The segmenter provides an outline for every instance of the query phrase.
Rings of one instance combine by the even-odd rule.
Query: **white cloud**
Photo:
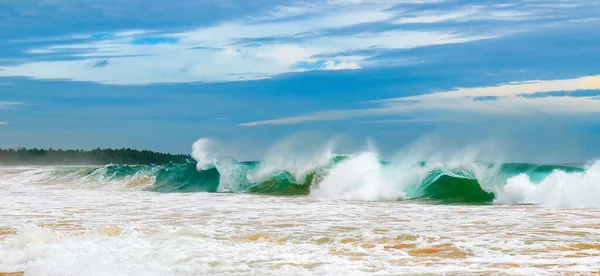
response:
[[[114,38],[130,37],[147,34],[155,33],[158,31],[146,30],[130,30],[126,31],[114,32],[98,33],[94,34],[84,33],[77,34],[65,36],[59,36],[39,37],[24,39],[11,40],[8,42],[58,42],[66,40],[78,40],[94,38],[95,37],[99,39]]]
[[[489,38],[493,36],[467,36],[454,32],[394,31],[318,37],[292,43],[265,43],[254,45],[239,45],[231,44],[235,32],[238,37],[242,34],[226,28],[222,31],[209,31],[201,36],[213,40],[203,45],[197,31],[187,34],[180,34],[182,44],[140,45],[133,45],[121,40],[115,40],[73,45],[57,46],[51,49],[86,50],[92,52],[73,54],[77,56],[84,56],[90,59],[80,60],[31,62],[13,66],[0,67],[0,76],[24,76],[40,79],[64,79],[76,81],[87,81],[121,85],[169,82],[177,83],[188,82],[219,82],[262,79],[283,73],[305,71],[309,69],[299,67],[298,63],[330,62],[323,69],[359,69],[369,56],[336,56],[336,53],[365,49],[404,49],[432,45],[459,43]],[[89,66],[99,61],[95,58],[107,59],[108,56],[108,66],[100,67]],[[207,49],[188,50],[195,46],[211,47]],[[328,55],[328,59],[320,60],[318,55]],[[110,59],[111,55],[121,57]]]
[[[441,11],[422,11],[405,14],[400,16],[395,20],[393,22],[397,24],[403,24],[420,23],[424,24],[437,23],[448,21],[455,21],[459,22],[472,21],[487,21],[491,20],[502,21],[518,21],[528,19],[535,19],[536,17],[533,11],[511,10],[510,9],[496,10],[494,9],[509,7],[505,5],[497,6],[488,6],[474,5],[459,8],[455,10]]]
[[[410,119],[397,119],[381,120],[377,120],[369,121],[366,123],[416,123],[437,122],[444,122],[451,121],[454,119],[448,118],[414,118]]]
[[[538,93],[544,93],[556,91],[564,91],[591,90],[600,89],[600,76],[588,76],[579,78],[556,80],[547,80],[543,81],[539,80],[506,84],[502,85],[486,87],[464,88],[458,88],[452,91],[444,92],[438,92],[430,94],[411,97],[400,98],[385,100],[386,101],[418,100],[431,99],[445,99],[454,98],[477,97],[501,97],[531,94]]]
[[[8,122],[4,122],[0,121],[0,125],[10,124]]]
[[[378,107],[353,110],[337,110],[321,112],[285,118],[251,122],[240,124],[242,126],[274,125],[281,124],[294,124],[315,121],[336,120],[368,116],[403,114],[425,111],[447,111],[457,113],[473,113],[507,115],[520,116],[538,113],[551,114],[573,114],[600,113],[600,100],[596,97],[579,97],[566,95],[562,96],[530,97],[523,97],[523,95],[530,95],[538,93],[558,92],[568,92],[586,90],[600,90],[600,75],[560,80],[533,81],[486,87],[468,88],[460,88],[450,91],[415,96],[396,98],[378,101],[373,101]],[[479,97],[498,97],[492,100],[480,100]]]
[[[318,5],[307,3],[302,2],[295,6],[278,6],[274,8],[274,10],[268,12],[268,16],[260,17],[256,19],[270,20],[286,18],[314,13],[318,13],[319,9],[318,10]]]
[[[527,4],[527,6],[539,8],[549,8],[553,9],[560,8],[573,8],[578,7],[581,5],[578,3],[535,3],[533,4]]]
[[[327,51],[331,51],[337,49],[342,50],[339,52],[366,49],[407,49],[435,45],[461,43],[497,37],[503,34],[469,35],[465,35],[459,32],[445,31],[407,31],[396,30],[376,33],[366,32],[345,36],[333,36],[317,38],[307,42],[307,45]]]
[[[325,70],[347,70],[360,69],[361,67],[357,63],[353,62],[343,62],[345,61],[337,62],[329,60],[331,61],[325,61]]]
[[[402,4],[416,4],[437,3],[444,2],[447,0],[328,0],[327,3],[331,5],[353,5],[384,4],[391,5]]]
[[[250,16],[249,18],[254,20],[261,21],[284,19],[293,17],[310,15],[327,13],[332,11],[336,12],[343,11],[344,8],[351,7],[358,7],[356,11],[365,10],[370,10],[374,9],[379,10],[384,10],[398,4],[419,4],[444,2],[444,0],[327,0],[325,1],[317,1],[313,2],[305,1],[299,1],[292,3],[289,5],[280,5],[275,7],[264,15],[258,16]],[[350,20],[354,21],[361,18],[351,18]],[[369,18],[367,15],[362,18]]]
[[[410,14],[402,16],[394,21],[394,23],[399,24],[422,23],[435,23],[458,19],[466,17],[477,14],[481,9],[481,7],[470,7],[463,10],[450,11],[444,12],[428,12],[428,11]]]
[[[268,60],[276,60],[280,62],[291,66],[301,61],[310,59],[312,55],[318,53],[312,49],[292,44],[281,44],[279,45],[272,45],[264,47],[260,47],[252,49],[254,53],[254,57],[259,59]]]
[[[293,43],[263,42],[246,45],[236,43],[243,39],[260,39],[284,36],[291,36],[310,33],[316,35],[328,29],[346,27],[364,23],[385,21],[392,18],[395,14],[384,10],[390,7],[391,3],[369,3],[369,10],[360,5],[350,6],[332,5],[322,8],[318,14],[306,18],[277,22],[257,22],[235,21],[187,32],[160,35],[178,38],[179,44],[141,45],[132,45],[130,35],[143,35],[139,31],[108,36],[100,40],[84,43],[59,45],[29,50],[30,54],[65,53],[75,57],[88,58],[81,60],[47,61],[31,62],[13,66],[0,67],[0,76],[24,76],[39,79],[64,79],[76,81],[87,81],[111,84],[142,84],[166,82],[214,82],[262,79],[283,73],[305,71],[310,69],[298,67],[299,62],[314,63],[320,61],[334,60],[335,64],[326,65],[326,69],[357,69],[362,59],[343,57],[320,60],[314,56],[342,52],[351,48],[331,46],[326,40],[309,39]],[[311,6],[276,7],[269,15],[277,17],[286,17],[311,11]],[[115,56],[103,67],[89,66],[97,62],[96,58],[106,59]],[[200,46],[206,49],[191,50]],[[359,49],[360,45],[354,44]]]
[[[217,25],[184,32],[170,33],[160,33],[156,31],[138,30],[117,33],[97,34],[101,39],[29,49],[28,54],[43,55],[53,53],[61,53],[76,59],[31,61],[26,63],[0,67],[0,76],[14,77],[21,76],[39,79],[61,79],[125,85],[160,83],[209,82],[220,82],[265,79],[279,74],[312,70],[358,69],[376,65],[369,58],[376,54],[349,57],[344,54],[353,51],[406,49],[426,46],[468,42],[499,37],[512,33],[509,29],[500,33],[488,29],[477,33],[471,27],[437,30],[404,30],[398,25],[385,31],[376,31],[370,28],[359,28],[355,26],[366,23],[388,23],[433,22],[463,19],[481,15],[481,7],[459,7],[445,14],[429,13],[414,13],[406,15],[401,9],[390,9],[398,4],[442,2],[435,0],[324,0],[311,3],[302,1],[283,6],[275,6],[272,10],[254,17],[244,17]],[[176,38],[178,43],[150,45],[134,45],[131,40],[148,35]],[[509,18],[523,16],[524,12],[494,11],[487,7],[486,15],[493,15],[497,18]],[[324,64],[322,68],[315,67],[305,68],[301,64]],[[89,38],[93,36],[89,34],[68,37]],[[101,61],[106,66],[90,66]],[[342,32],[337,29],[355,27]]]
[[[491,11],[483,12],[474,16],[467,18],[461,18],[466,21],[473,20],[494,20],[515,21],[529,19],[533,19],[533,13],[529,12],[514,10],[503,10],[499,11]]]
[[[183,43],[200,43],[204,46],[208,46],[219,47],[239,39],[265,38],[283,36],[291,36],[308,33],[318,34],[324,30],[351,26],[364,23],[377,22],[385,21],[392,18],[395,14],[382,10],[388,6],[383,6],[373,10],[351,9],[321,14],[317,16],[302,19],[280,22],[274,22],[250,23],[244,21],[234,22],[229,22],[212,27],[204,28],[193,31],[178,34],[181,38]]]
[[[349,110],[347,111],[334,111],[320,112],[311,114],[304,116],[298,116],[286,118],[269,120],[250,122],[239,124],[241,126],[247,126],[270,125],[277,125],[294,124],[314,121],[337,120],[350,118],[363,116],[369,114],[369,110]]]

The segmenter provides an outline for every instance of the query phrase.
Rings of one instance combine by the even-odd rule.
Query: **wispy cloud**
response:
[[[130,38],[143,35],[149,35],[157,32],[156,31],[144,30],[129,30],[125,31],[106,32],[94,33],[80,33],[68,35],[43,36],[39,36],[26,39],[18,39],[10,40],[10,42],[17,43],[24,43],[28,42],[41,43],[58,43],[66,41],[82,41],[91,39],[94,40],[100,40],[122,38]],[[34,51],[25,51],[28,53],[36,53],[35,49]],[[50,49],[54,47],[49,47],[46,49]]]
[[[12,106],[21,105],[24,103],[18,102],[2,101],[0,101],[0,109],[5,108],[11,107]]]
[[[250,17],[251,19],[258,20],[275,20],[288,18],[307,15],[312,14],[319,13],[319,5],[315,3],[300,2],[295,5],[283,6],[277,6],[271,10],[267,12],[267,14],[262,16]]]
[[[412,118],[408,119],[397,119],[379,120],[375,120],[365,122],[367,123],[378,123],[384,124],[405,123],[430,123],[443,122],[454,121],[457,119],[453,118]]]
[[[362,67],[361,66],[354,62],[348,62],[340,61],[342,62],[329,61],[324,62],[325,66],[323,69],[328,70],[348,70],[359,69]]]
[[[481,7],[469,7],[465,9],[453,11],[439,12],[424,11],[408,14],[399,18],[393,21],[398,24],[430,23],[437,23],[446,21],[455,20],[466,17],[474,15],[478,13]]]
[[[486,96],[487,97],[502,97],[522,95],[528,95],[538,93],[544,93],[556,91],[566,91],[591,90],[600,89],[600,75],[569,79],[555,80],[538,80],[505,84],[496,86],[468,88],[458,88],[452,91],[438,92],[430,94],[411,97],[406,97],[384,100],[387,102],[413,100],[438,99],[461,98],[470,98]]]
[[[315,121],[337,120],[360,117],[405,114],[427,111],[444,111],[462,115],[472,113],[520,116],[534,114],[573,114],[600,113],[600,101],[597,96],[574,96],[567,93],[576,91],[589,90],[600,90],[600,75],[569,79],[521,82],[494,86],[469,88],[459,88],[449,91],[413,96],[374,101],[375,107],[355,110],[334,110],[284,118],[250,122],[239,124],[243,126],[294,124]],[[550,92],[564,92],[562,96],[544,95]],[[525,97],[529,95],[536,95],[541,93],[544,97]]]
[[[38,79],[61,79],[125,85],[134,84],[200,82],[223,82],[262,79],[285,73],[319,70],[359,69],[378,65],[370,60],[381,51],[408,49],[436,45],[464,43],[485,39],[499,38],[524,29],[520,26],[499,29],[484,27],[476,28],[471,24],[452,24],[443,28],[404,28],[403,24],[416,23],[433,23],[449,21],[461,22],[475,19],[482,21],[505,20],[519,21],[525,18],[533,18],[540,8],[536,7],[529,10],[520,10],[518,6],[480,5],[455,5],[448,8],[423,11],[404,10],[402,5],[427,4],[438,4],[444,1],[408,0],[318,0],[314,1],[301,1],[282,6],[275,6],[263,12],[188,31],[168,32],[137,30],[126,32],[102,32],[67,36],[63,43],[59,39],[52,45],[23,50],[34,56],[39,55],[40,61],[31,61],[31,56],[25,63],[0,67],[0,76],[23,76]],[[346,52],[369,52],[360,56],[348,56]],[[54,60],[49,56],[58,54],[62,57]]]
[[[470,5],[463,7],[459,7],[453,10],[433,11],[428,10],[413,12],[402,15],[393,22],[397,24],[425,24],[445,22],[449,21],[460,22],[468,21],[472,22],[477,21],[510,21],[535,20],[544,13],[535,10],[523,11],[523,7],[518,6],[500,7],[493,5]]]
[[[99,57],[118,57],[111,60],[111,66],[97,67],[88,64],[96,64],[97,60],[76,60],[33,62],[7,67],[0,67],[0,76],[24,76],[40,79],[66,79],[76,81],[88,81],[112,84],[143,84],[167,82],[219,82],[261,79],[284,73],[304,71],[308,70],[297,66],[302,63],[323,63],[322,67],[312,70],[351,69],[360,69],[370,56],[345,56],[344,52],[366,49],[406,49],[434,45],[461,43],[497,37],[504,34],[473,35],[462,34],[456,31],[405,31],[396,30],[383,32],[364,32],[348,35],[335,35],[311,38],[297,43],[286,43],[278,42],[247,46],[231,44],[231,37],[219,38],[216,31],[198,36],[198,33],[182,34],[181,44],[169,44],[155,45],[149,50],[146,45],[117,44],[113,41],[86,45],[70,45],[69,49],[86,49],[87,53],[78,53],[74,56]],[[199,45],[211,48],[189,51],[188,49]],[[225,39],[220,45],[213,40]],[[326,61],[318,57],[323,55],[328,55]],[[215,39],[203,44],[202,39]],[[243,31],[238,30],[238,37],[243,36]]]

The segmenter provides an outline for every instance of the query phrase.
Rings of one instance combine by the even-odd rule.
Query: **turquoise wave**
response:
[[[144,189],[149,191],[163,193],[225,192],[234,193],[246,193],[283,196],[296,196],[309,195],[312,189],[318,188],[322,180],[327,177],[328,173],[338,165],[349,158],[345,156],[336,156],[320,166],[315,167],[299,176],[285,170],[277,170],[259,178],[255,177],[262,163],[258,161],[232,163],[226,166],[214,165],[202,170],[198,170],[195,163],[168,164],[160,166],[143,166],[111,165],[99,168],[79,169],[76,175],[80,177],[94,177],[100,181],[124,181],[137,177],[147,178],[150,182]],[[471,164],[463,166],[433,166],[424,161],[414,166],[413,170],[425,173],[404,188],[408,199],[430,200],[445,203],[491,203],[494,199],[494,189],[500,187],[511,177],[522,174],[527,175],[533,183],[541,181],[556,170],[567,172],[582,172],[583,168],[574,166],[546,165],[519,163],[494,164],[478,163],[475,167]],[[379,162],[383,168],[394,169],[394,164],[389,162]],[[478,171],[485,171],[483,175],[478,175]]]

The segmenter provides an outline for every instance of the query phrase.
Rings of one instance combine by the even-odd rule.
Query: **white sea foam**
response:
[[[356,200],[365,200],[369,201],[378,200],[396,200],[406,198],[404,191],[405,185],[409,180],[402,176],[403,172],[399,171],[390,170],[383,167],[376,153],[372,147],[364,152],[351,156],[334,167],[331,170],[317,186],[311,191],[311,195],[322,198],[336,198]]]
[[[600,165],[594,164],[583,173],[556,171],[540,183],[533,183],[525,174],[509,178],[501,169],[500,162],[482,164],[479,160],[502,160],[490,144],[479,146],[472,146],[452,151],[444,148],[442,144],[425,139],[400,151],[392,160],[390,164],[383,165],[374,145],[368,141],[367,149],[347,154],[348,158],[332,167],[311,189],[311,196],[323,198],[374,201],[379,200],[398,200],[421,196],[414,191],[419,190],[419,185],[428,185],[424,181],[432,171],[440,171],[449,176],[476,179],[483,190],[496,194],[496,203],[505,204],[517,204],[526,203],[553,206],[578,207],[600,207],[593,198],[600,194],[600,189],[594,188],[598,181],[596,171]],[[308,144],[295,136],[278,142],[269,149],[257,168],[250,170],[246,167],[231,164],[217,166],[221,176],[219,191],[242,191],[251,183],[259,183],[279,172],[286,172],[291,174],[296,182],[302,182],[308,173],[319,167],[323,167],[334,157],[335,139],[321,145]],[[193,156],[198,160],[199,167],[204,167],[208,164],[214,164],[219,151],[215,141],[204,138],[194,144]]]
[[[378,200],[390,200],[409,199],[422,195],[415,193],[421,186],[431,184],[424,181],[435,171],[455,177],[475,179],[481,184],[483,191],[493,192],[503,184],[502,179],[498,179],[498,166],[480,163],[476,161],[480,155],[477,151],[470,149],[463,150],[451,155],[442,155],[438,152],[420,150],[416,147],[409,151],[404,151],[402,155],[398,155],[389,163],[383,164],[374,145],[369,142],[365,151],[350,155],[348,159],[335,166],[326,176],[321,183],[312,190],[311,195],[322,198],[336,198],[373,201]]]
[[[0,272],[24,271],[28,275],[142,275],[296,275],[449,274],[456,275],[503,274],[526,275],[589,274],[597,270],[598,250],[596,240],[600,239],[596,226],[600,216],[597,210],[587,209],[578,210],[532,206],[457,206],[416,204],[408,202],[362,202],[339,200],[316,200],[310,197],[269,197],[234,194],[164,194],[132,190],[76,189],[54,186],[27,184],[0,192]],[[368,160],[368,153],[355,160]],[[36,189],[21,189],[30,186]]]
[[[545,178],[539,183],[533,183],[527,175],[522,174],[508,179],[506,183],[498,192],[496,198],[496,203],[511,204],[517,204],[522,203],[549,206],[588,208],[600,208],[600,162],[596,162],[589,166],[582,172],[567,172],[556,170]]]
[[[0,272],[24,271],[28,275],[266,275],[300,275],[445,274],[468,275],[493,274],[531,275],[590,274],[597,271],[600,235],[598,231],[600,187],[600,162],[593,163],[580,172],[555,171],[536,184],[524,174],[504,179],[496,166],[481,165],[478,151],[465,150],[452,155],[443,155],[420,150],[406,151],[384,165],[375,147],[369,144],[365,149],[353,153],[330,170],[307,197],[270,197],[239,194],[177,193],[166,194],[143,191],[147,181],[157,168],[147,167],[125,178],[111,177],[110,167],[91,168],[37,167],[0,168]],[[228,190],[243,189],[233,186],[283,170],[300,177],[333,155],[333,142],[303,154],[297,154],[295,147],[285,143],[274,146],[265,158],[265,166],[249,175],[244,165],[223,161],[220,147],[204,139],[194,147],[194,157],[205,165],[217,167]],[[413,201],[380,202],[410,198],[412,189],[436,170],[477,179],[485,190],[496,192],[496,206],[435,205],[421,204]],[[513,205],[528,203],[542,206]]]
[[[499,204],[534,204],[550,206],[600,208],[596,200],[600,195],[600,189],[596,188],[600,178],[600,162],[592,164],[583,172],[571,172],[557,171],[545,177],[539,183],[532,181],[526,174],[512,177],[501,171],[501,166],[478,162],[482,157],[481,151],[470,148],[452,154],[429,150],[431,143],[418,144],[402,151],[389,163],[383,164],[373,143],[368,143],[366,149],[354,153],[346,154],[347,158],[321,172],[314,182],[310,192],[313,197],[323,198],[371,201],[409,199],[421,196],[418,192],[422,190],[420,186],[429,184],[432,172],[439,172],[454,177],[476,179],[483,190],[496,194],[495,202]],[[327,166],[334,156],[335,140],[331,140],[321,145],[313,143],[309,146],[301,139],[286,139],[272,146],[258,166],[254,167],[246,164],[238,163],[232,158],[224,158],[225,146],[213,140],[203,138],[194,143],[192,156],[198,160],[198,168],[203,170],[214,165],[220,174],[219,192],[244,192],[251,186],[261,182],[278,173],[289,172],[297,183],[302,182],[308,173]],[[116,171],[111,165],[97,168],[69,167],[61,167],[15,168],[9,173],[0,172],[0,189],[13,189],[5,183],[17,183],[12,185],[35,184],[58,185],[64,188],[135,190],[144,190],[155,184],[155,176],[160,167],[138,167],[131,170],[135,172],[125,177],[115,177]],[[301,151],[305,148],[311,150]]]
[[[11,169],[10,173],[4,175],[0,169],[0,183],[4,183],[33,184],[49,186],[58,186],[66,188],[95,189],[135,189],[139,190],[147,188],[154,184],[157,167],[153,167],[131,166],[136,172],[126,177],[116,177],[117,171],[109,172],[114,165],[106,165],[108,166],[92,167],[71,166],[67,167],[34,167]]]

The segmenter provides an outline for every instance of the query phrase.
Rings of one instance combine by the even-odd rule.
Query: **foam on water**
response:
[[[410,180],[403,177],[403,171],[386,170],[381,164],[377,155],[374,151],[370,150],[350,157],[334,167],[324,178],[311,193],[314,196],[324,198],[373,201],[378,200],[397,200],[406,198],[404,191],[406,184]]]
[[[600,211],[593,209],[566,209],[531,206],[479,206],[418,204],[405,201],[396,202],[325,200],[308,197],[269,197],[238,194],[192,193],[159,193],[127,189],[71,189],[54,185],[27,184],[0,191],[0,272],[24,271],[28,275],[275,275],[295,275],[450,274],[487,274],[554,275],[563,273],[586,274],[596,270],[600,245],[596,241],[600,239]]]
[[[529,164],[489,163],[479,161],[481,154],[472,149],[460,151],[452,155],[422,150],[407,151],[388,162],[382,161],[374,145],[370,142],[364,150],[348,154],[335,154],[335,139],[320,146],[314,144],[302,151],[295,141],[283,140],[272,147],[261,161],[239,162],[227,156],[219,143],[209,139],[199,139],[193,146],[193,157],[198,160],[196,164],[169,164],[162,166],[140,166],[112,165],[100,167],[57,167],[19,168],[3,174],[0,181],[7,183],[57,185],[63,188],[150,190],[160,192],[212,192],[259,193],[277,195],[310,195],[315,198],[372,201],[430,199],[451,203],[535,204],[550,206],[600,208],[595,199],[600,192],[596,187],[600,164],[594,163],[586,168]]]
[[[515,204],[524,203],[551,206],[587,208],[600,208],[600,175],[600,162],[596,162],[589,166],[582,172],[572,172],[568,173],[563,171],[557,170],[553,172],[538,183],[534,183],[529,176],[522,174],[511,178],[507,180],[505,185],[498,191],[496,201],[497,203],[510,204]]]
[[[527,275],[588,274],[597,272],[600,252],[600,211],[599,199],[600,161],[584,168],[528,164],[484,163],[478,151],[468,150],[446,155],[419,150],[405,152],[388,162],[383,161],[372,144],[357,152],[335,154],[335,142],[302,151],[287,140],[274,145],[260,162],[237,162],[215,141],[203,139],[194,144],[193,155],[197,163],[144,166],[111,165],[100,167],[0,167],[0,272],[23,272],[27,275],[288,275],[492,274]],[[257,196],[251,193],[285,195],[289,197]],[[479,205],[461,205],[437,203],[474,203]]]

